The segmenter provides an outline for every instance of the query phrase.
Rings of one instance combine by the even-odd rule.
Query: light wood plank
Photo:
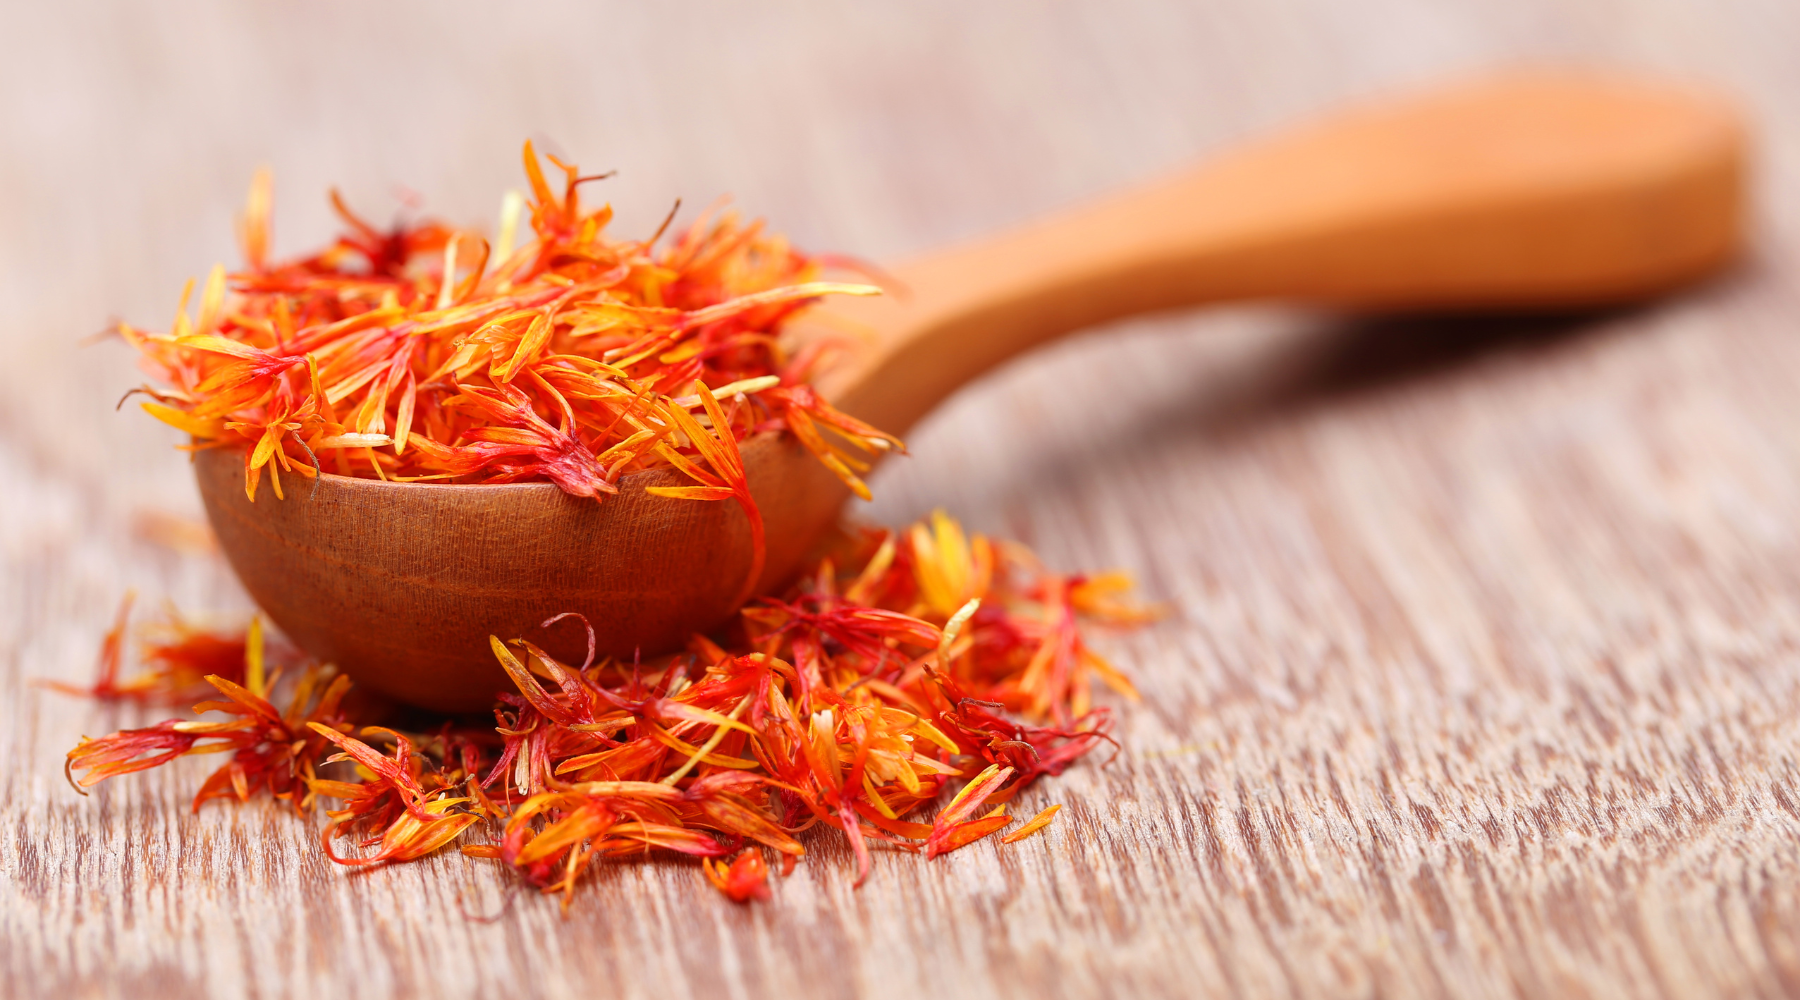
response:
[[[1428,2],[1074,5],[917,3],[899,7],[575,4],[258,7],[188,1],[102,11],[50,5],[10,12],[0,72],[0,478],[0,993],[22,996],[659,996],[1800,996],[1800,340],[1795,339],[1796,83],[1788,51],[1800,12],[1747,0]],[[679,860],[614,866],[587,884],[565,919],[552,900],[513,898],[492,868],[454,856],[357,876],[324,861],[307,823],[262,806],[185,811],[205,760],[113,783],[83,800],[62,783],[60,754],[75,739],[140,719],[31,688],[33,676],[81,676],[124,588],[193,608],[244,608],[222,567],[132,538],[135,510],[198,510],[167,434],[110,405],[134,377],[121,350],[72,346],[112,313],[159,323],[182,279],[227,255],[230,213],[256,162],[279,170],[278,246],[294,250],[328,231],[317,192],[334,180],[380,214],[401,180],[458,220],[487,217],[528,133],[625,174],[616,190],[628,229],[652,226],[671,198],[730,190],[809,244],[890,258],[1018,219],[1148,174],[1349,95],[1503,59],[1555,57],[1648,67],[1722,80],[1764,115],[1764,251],[1755,265],[1707,290],[1651,310],[1563,323],[1360,323],[1264,308],[1144,321],[1051,348],[955,398],[880,477],[871,517],[898,522],[943,504],[977,527],[1023,538],[1060,568],[1128,566],[1175,612],[1162,626],[1106,640],[1147,696],[1121,708],[1124,753],[1036,787],[1021,808],[1064,802],[1057,825],[1013,848],[986,842],[931,863],[879,853],[869,885],[852,892],[848,854],[825,840],[765,906],[730,906]]]

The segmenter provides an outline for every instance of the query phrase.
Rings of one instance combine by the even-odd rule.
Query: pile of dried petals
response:
[[[523,150],[531,197],[507,196],[495,242],[432,221],[380,231],[331,198],[348,231],[322,253],[278,264],[269,260],[270,181],[265,172],[254,182],[240,232],[248,269],[230,276],[215,267],[190,317],[191,283],[166,335],[118,325],[159,386],[145,386],[147,412],[194,437],[197,447],[242,447],[252,502],[265,468],[279,497],[284,473],[314,479],[321,471],[394,480],[487,483],[550,480],[572,495],[600,498],[627,472],[673,465],[698,485],[654,488],[660,496],[742,503],[756,533],[761,523],[740,470],[720,461],[716,442],[771,430],[788,430],[865,500],[863,456],[899,447],[900,441],[830,407],[807,383],[835,342],[823,337],[792,353],[777,339],[783,319],[826,294],[873,294],[875,286],[817,281],[828,260],[799,253],[780,238],[729,213],[702,216],[661,250],[655,248],[674,215],[647,241],[615,241],[606,236],[611,206],[583,212],[578,189],[593,177],[550,157],[565,174],[561,195],[552,189],[529,142]],[[528,209],[531,236],[520,241],[520,217]]]
[[[1038,775],[1055,775],[1108,737],[1108,709],[1089,704],[1093,677],[1131,696],[1130,684],[1084,643],[1081,623],[1136,624],[1147,614],[1121,599],[1129,584],[1122,576],[1063,576],[1047,572],[1023,547],[970,536],[942,513],[901,533],[866,530],[847,536],[782,599],[759,600],[719,640],[696,636],[686,653],[653,663],[559,663],[525,639],[492,640],[493,650],[518,690],[498,695],[494,730],[449,725],[421,734],[355,724],[343,707],[348,680],[319,665],[300,666],[279,712],[271,701],[278,673],[254,623],[238,647],[244,656],[235,678],[216,673],[205,679],[224,697],[195,707],[229,717],[217,722],[174,720],[84,741],[67,755],[79,788],[191,754],[229,753],[229,761],[204,782],[194,802],[266,791],[309,813],[318,797],[339,800],[321,834],[325,849],[339,864],[367,866],[417,859],[440,849],[485,820],[495,837],[461,848],[466,855],[500,860],[533,886],[567,895],[594,861],[665,849],[700,857],[708,880],[735,901],[767,897],[765,847],[789,866],[806,851],[796,836],[814,826],[840,830],[856,853],[859,885],[870,870],[869,841],[933,858],[1010,826],[1005,804]],[[115,680],[126,634],[123,617],[103,648],[101,697],[141,697],[188,682],[165,664],[190,661],[160,645],[151,651],[162,671],[142,680]],[[965,783],[930,822],[912,821],[958,779]],[[1050,822],[1054,805],[1003,840],[1021,840]],[[324,767],[338,760],[355,765],[338,781]],[[346,856],[332,847],[339,837],[350,837],[356,848]]]
[[[255,621],[243,635],[214,635],[173,619],[143,651],[150,670],[121,681],[129,600],[103,646],[98,680],[83,694],[152,704],[180,700],[198,686],[223,696],[194,706],[224,721],[173,720],[83,741],[66,759],[78,789],[192,754],[229,754],[194,800],[268,793],[309,814],[320,798],[338,801],[320,835],[333,861],[366,867],[425,857],[484,823],[492,835],[462,852],[504,862],[530,885],[567,895],[595,860],[665,849],[701,857],[707,879],[735,901],[768,897],[766,848],[791,867],[811,826],[846,835],[866,879],[870,840],[933,858],[1010,826],[1005,804],[1039,775],[1056,774],[1108,737],[1108,710],[1090,705],[1093,677],[1131,696],[1131,685],[1083,642],[1081,623],[1135,624],[1146,614],[1123,600],[1124,578],[1053,575],[1021,547],[969,536],[942,513],[902,533],[851,532],[782,599],[760,599],[717,637],[694,636],[686,653],[646,663],[559,663],[524,637],[490,641],[517,690],[497,694],[494,729],[449,724],[409,733],[351,718],[346,677],[266,643]],[[378,231],[332,198],[349,231],[323,253],[280,264],[268,260],[270,182],[259,175],[241,229],[248,269],[211,274],[190,317],[191,285],[167,335],[119,326],[158,383],[144,409],[208,447],[241,447],[252,502],[265,468],[279,497],[284,473],[483,483],[545,480],[597,500],[630,471],[673,466],[697,484],[654,491],[679,500],[736,500],[760,524],[733,447],[752,433],[787,430],[865,499],[863,456],[899,447],[900,441],[831,408],[807,385],[831,341],[790,352],[778,336],[788,315],[828,293],[872,294],[872,286],[818,281],[824,264],[730,214],[702,218],[658,251],[667,223],[645,242],[607,240],[610,207],[582,212],[577,191],[588,180],[570,165],[558,195],[526,144],[530,198],[508,196],[495,242],[431,222]],[[1051,822],[1054,805],[1003,839],[1018,841]],[[963,784],[929,823],[915,820],[955,781]],[[526,209],[532,235],[517,240]]]

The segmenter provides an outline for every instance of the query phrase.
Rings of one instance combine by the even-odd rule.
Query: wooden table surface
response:
[[[1769,0],[1211,0],[1195,3],[630,4],[328,3],[283,6],[175,0],[151,5],[13,5],[0,46],[0,545],[0,993],[24,997],[529,997],[1800,996],[1800,292],[1794,182],[1800,178],[1800,6]],[[895,523],[943,504],[975,527],[1024,539],[1060,568],[1125,566],[1174,611],[1163,625],[1105,642],[1146,696],[1121,708],[1123,753],[1036,786],[1023,806],[1066,805],[1048,833],[1010,848],[988,841],[934,862],[883,853],[859,892],[846,853],[825,841],[763,906],[728,905],[682,860],[610,865],[578,892],[568,916],[460,855],[354,876],[321,857],[311,824],[269,806],[185,808],[204,759],[75,796],[59,771],[73,741],[145,718],[34,689],[31,677],[85,678],[103,625],[126,588],[191,609],[243,612],[245,600],[217,559],[159,548],[135,528],[147,514],[196,514],[189,474],[164,430],[111,403],[135,378],[125,350],[78,343],[112,316],[164,324],[182,279],[232,256],[229,219],[257,162],[277,169],[277,247],[296,251],[328,234],[321,192],[332,181],[379,217],[412,192],[460,222],[491,218],[527,135],[622,176],[611,187],[626,233],[647,229],[677,194],[698,203],[727,190],[806,244],[889,260],[1142,178],[1348,98],[1518,60],[1602,64],[1708,80],[1741,96],[1762,146],[1755,259],[1706,289],[1636,312],[1555,320],[1352,320],[1266,307],[1196,313],[1099,330],[1016,365],[957,397],[879,478],[870,518]]]

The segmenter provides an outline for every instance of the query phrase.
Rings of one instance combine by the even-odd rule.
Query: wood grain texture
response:
[[[1754,0],[1567,0],[1067,6],[912,4],[891,11],[772,5],[533,7],[489,17],[476,5],[249,7],[189,1],[108,11],[61,5],[10,12],[0,78],[0,437],[0,993],[21,996],[1003,996],[1800,996],[1800,393],[1797,76],[1788,54],[1800,11]],[[764,907],[726,905],[689,864],[662,860],[603,869],[565,916],[460,856],[351,876],[317,853],[311,825],[269,807],[185,809],[204,760],[73,795],[59,773],[69,743],[142,718],[33,689],[32,676],[85,676],[105,621],[126,586],[194,608],[246,606],[220,562],[148,544],[132,529],[145,509],[198,515],[189,473],[148,420],[109,409],[132,375],[122,351],[74,346],[110,312],[156,323],[182,279],[228,253],[229,215],[255,162],[278,167],[278,247],[293,249],[325,232],[311,195],[332,178],[375,205],[403,179],[453,218],[485,218],[521,133],[550,133],[587,164],[616,154],[629,179],[615,194],[652,227],[670,197],[731,189],[809,244],[894,259],[1143,177],[1340,98],[1461,68],[1520,58],[1588,60],[1702,76],[1739,90],[1762,127],[1761,254],[1752,266],[1700,293],[1631,313],[1536,321],[1352,321],[1266,308],[1136,322],[1063,343],[964,392],[912,437],[914,458],[883,469],[870,517],[895,522],[943,504],[980,529],[1021,537],[1059,567],[1127,566],[1175,612],[1162,626],[1106,641],[1146,694],[1122,711],[1123,754],[1037,786],[1020,805],[1065,804],[1058,824],[1013,848],[985,842],[932,863],[879,853],[869,885],[852,892],[848,854],[825,839]]]

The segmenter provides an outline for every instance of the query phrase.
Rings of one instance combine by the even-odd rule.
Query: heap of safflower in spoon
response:
[[[736,500],[750,519],[756,554],[749,581],[760,576],[763,548],[761,521],[736,455],[736,441],[763,430],[788,430],[865,500],[861,457],[900,446],[900,441],[834,409],[810,389],[808,378],[831,348],[827,339],[790,354],[778,338],[783,319],[826,294],[872,294],[874,286],[819,281],[824,262],[730,213],[704,216],[658,250],[664,228],[644,242],[609,238],[610,205],[583,211],[579,189],[592,178],[552,158],[565,175],[560,194],[551,187],[529,142],[523,160],[532,195],[507,198],[495,242],[430,221],[380,232],[331,197],[348,230],[325,251],[295,260],[268,259],[270,190],[267,173],[254,182],[241,229],[247,269],[231,275],[216,267],[202,288],[197,313],[189,315],[190,284],[170,331],[157,335],[121,323],[119,333],[140,351],[151,377],[145,410],[196,439],[194,447],[242,447],[245,454],[245,490],[254,501],[265,470],[278,497],[286,475],[314,479],[321,471],[394,480],[489,484],[548,479],[573,495],[601,499],[628,472],[672,465],[695,483],[650,492],[686,500]]]
[[[200,787],[193,804],[267,792],[309,815],[320,797],[339,801],[320,834],[326,852],[340,864],[363,866],[409,861],[436,852],[486,820],[490,842],[465,844],[463,854],[504,862],[530,885],[567,895],[594,862],[664,850],[700,857],[708,880],[736,901],[767,896],[765,849],[789,866],[807,851],[797,836],[814,827],[841,832],[855,852],[859,885],[870,869],[869,841],[933,858],[991,835],[1014,823],[1004,805],[1039,775],[1055,775],[1108,737],[1109,711],[1089,703],[1093,677],[1133,696],[1131,686],[1085,643],[1082,623],[1137,624],[1146,613],[1120,599],[1128,584],[1120,575],[1064,576],[1048,572],[1021,546],[972,537],[941,513],[901,534],[867,529],[846,538],[781,599],[762,599],[718,637],[695,636],[685,654],[649,663],[559,663],[523,637],[491,644],[517,691],[498,694],[495,729],[446,724],[428,733],[358,725],[343,706],[350,681],[329,668],[266,649],[259,626],[233,638],[179,625],[147,645],[149,674],[118,680],[126,640],[124,615],[104,645],[95,696],[157,702],[191,691],[197,664],[219,665],[221,650],[242,651],[242,664],[204,678],[223,698],[194,706],[224,721],[172,720],[81,742],[66,758],[80,788],[192,754],[231,754]],[[967,782],[929,822],[912,820],[958,779]],[[1002,839],[1015,843],[1051,822],[1053,806]],[[287,668],[286,711],[276,709],[277,661]],[[351,774],[330,775],[333,760],[354,765]],[[345,855],[333,843],[347,835],[356,847]]]

